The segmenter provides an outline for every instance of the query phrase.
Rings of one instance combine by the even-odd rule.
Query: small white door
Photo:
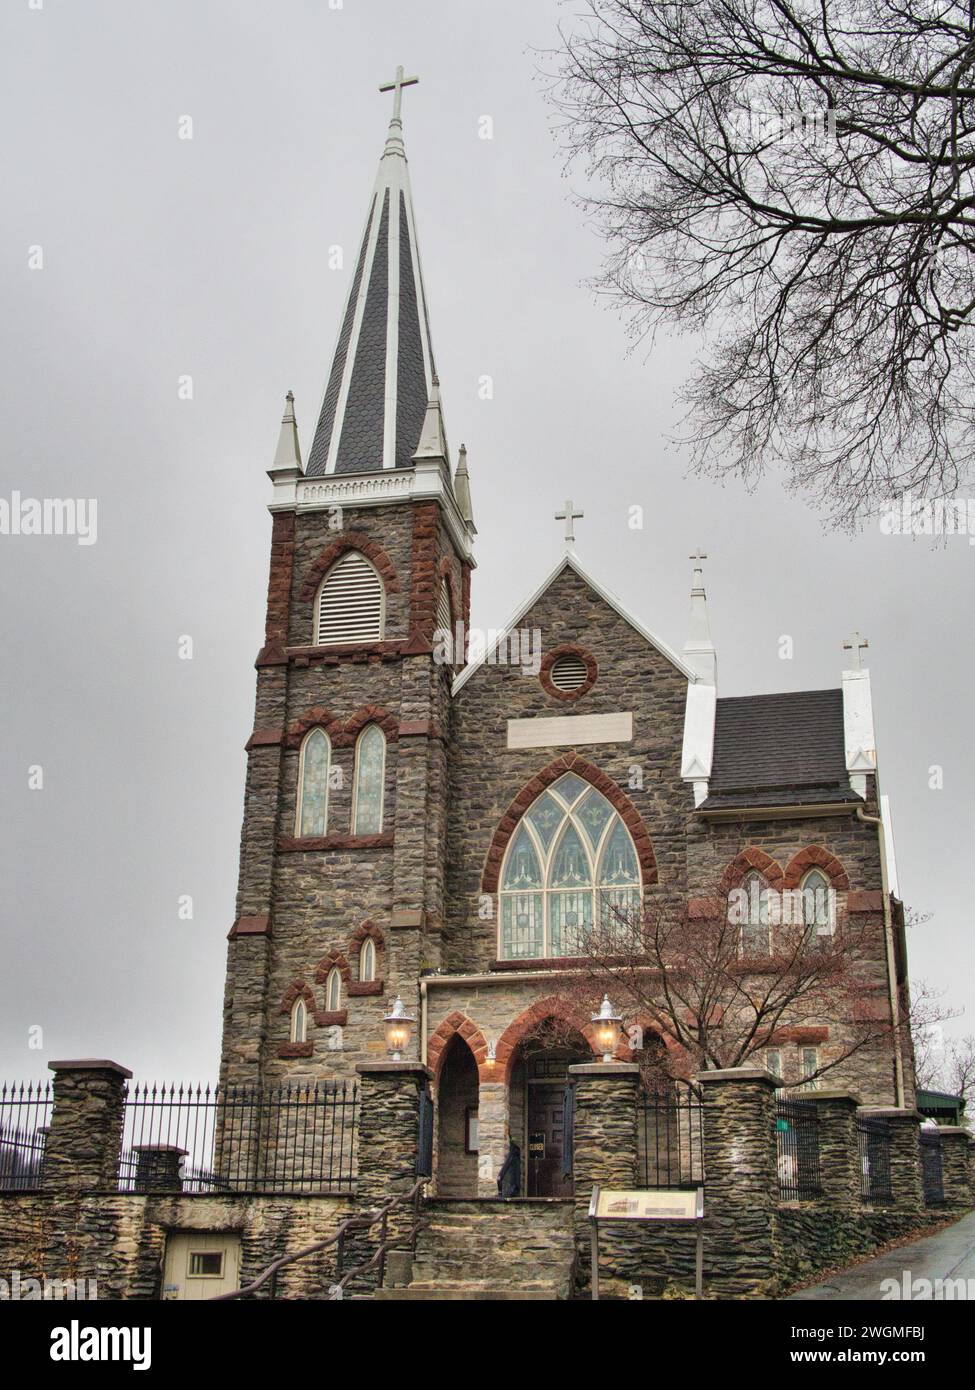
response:
[[[167,1300],[206,1300],[219,1294],[236,1290],[239,1286],[240,1237],[236,1235],[199,1233],[173,1233],[167,1238],[162,1299]]]

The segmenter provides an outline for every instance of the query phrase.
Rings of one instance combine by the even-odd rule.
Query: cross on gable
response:
[[[565,540],[567,545],[573,544],[575,540],[574,531],[574,520],[584,518],[584,511],[574,511],[572,499],[567,499],[564,505],[564,510],[555,514],[555,520],[565,520]]]
[[[688,557],[699,567],[701,561],[708,559],[708,555],[698,548],[697,552]]]
[[[404,87],[417,84],[419,80],[418,76],[404,77],[404,69],[401,65],[397,67],[395,80],[381,85],[379,89],[381,93],[395,91],[393,115],[392,120],[401,121],[402,91]]]
[[[869,647],[868,641],[860,636],[859,632],[854,632],[851,638],[843,642],[843,649],[852,651],[854,664],[853,669],[861,670],[861,651]]]

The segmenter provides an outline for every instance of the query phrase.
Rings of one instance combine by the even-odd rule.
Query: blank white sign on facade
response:
[[[547,747],[583,745],[632,741],[633,734],[633,717],[631,712],[607,714],[507,720],[507,746],[509,750]]]

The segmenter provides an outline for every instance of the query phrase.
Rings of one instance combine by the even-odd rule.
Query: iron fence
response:
[[[676,1082],[661,1088],[644,1091],[638,1111],[638,1176],[644,1188],[684,1188],[700,1186],[704,1181],[702,1099],[696,1088],[685,1082]]]
[[[878,1118],[857,1116],[857,1134],[860,1175],[861,1200],[873,1202],[889,1200],[892,1195],[890,1161],[890,1127],[888,1121]]]
[[[119,1174],[120,1191],[237,1192],[316,1192],[350,1190],[355,1182],[358,1117],[358,1088],[354,1082],[324,1082],[309,1086],[192,1088],[146,1086],[130,1088],[126,1097]]]
[[[922,1129],[920,1133],[920,1149],[924,1198],[926,1205],[936,1206],[945,1202],[943,1180],[943,1155],[940,1135],[936,1132]]]
[[[31,1191],[40,1186],[46,1136],[51,1114],[51,1083],[0,1085],[0,1191]]]
[[[817,1110],[814,1102],[793,1097],[777,1099],[776,1120],[777,1166],[780,1195],[787,1200],[803,1200],[817,1197],[821,1192],[820,1154]]]

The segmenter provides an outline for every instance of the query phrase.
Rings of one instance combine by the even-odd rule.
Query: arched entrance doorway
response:
[[[555,1036],[546,1037],[544,1031],[521,1042],[514,1055],[509,1084],[509,1135],[521,1152],[521,1172],[520,1197],[570,1198],[573,1194],[573,1179],[566,1172],[566,1111],[568,1103],[569,1067],[575,1063],[592,1061],[592,1050],[583,1036],[571,1029],[560,1028]]]
[[[477,1121],[479,1082],[477,1065],[470,1048],[461,1036],[455,1032],[444,1049],[437,1086],[438,1137],[436,1176],[436,1190],[439,1197],[473,1198],[477,1195],[478,1176]]]

